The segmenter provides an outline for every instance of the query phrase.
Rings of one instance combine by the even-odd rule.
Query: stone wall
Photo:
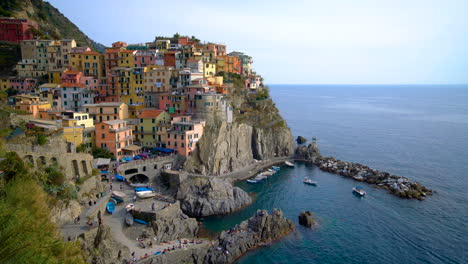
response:
[[[119,165],[118,171],[119,175],[124,176],[128,181],[132,177],[138,175],[143,175],[147,177],[151,183],[155,180],[155,178],[160,176],[162,169],[169,169],[173,166],[174,162],[175,156],[168,156],[164,157],[160,157],[152,159],[141,160],[137,160],[127,163]]]

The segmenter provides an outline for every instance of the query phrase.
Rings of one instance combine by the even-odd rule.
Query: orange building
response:
[[[141,148],[133,144],[133,139],[132,130],[130,126],[128,126],[126,121],[122,120],[114,120],[110,121],[107,121],[100,123],[95,126],[95,138],[97,147],[111,151],[118,160],[124,156],[132,156],[136,155],[141,152]]]
[[[238,57],[232,56],[225,56],[225,68],[226,72],[241,74],[241,62]]]
[[[45,101],[41,101],[40,97],[38,96],[26,95],[18,95],[14,97],[15,103],[15,109],[23,111],[28,112],[34,116],[36,118],[40,117],[39,116],[40,111],[43,111],[51,109],[51,106],[49,102]]]

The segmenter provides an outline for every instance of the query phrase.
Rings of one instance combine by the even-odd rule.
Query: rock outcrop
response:
[[[205,243],[198,245],[192,246],[183,250],[179,250],[175,251],[167,252],[165,254],[161,254],[157,256],[151,256],[150,258],[137,261],[140,264],[172,264],[185,263],[202,264],[205,256],[207,252],[210,247],[210,243]]]
[[[295,151],[295,155],[296,159],[310,161],[310,162],[314,162],[321,157],[320,151],[316,142],[314,142],[306,146],[298,146]]]
[[[298,136],[296,139],[297,144],[303,144],[307,142],[307,139],[301,136]]]
[[[244,221],[237,225],[229,231],[223,231],[205,256],[203,263],[209,264],[226,263],[231,263],[248,251],[265,243],[267,243],[280,238],[293,230],[294,226],[293,222],[285,218],[281,210],[276,209],[270,214],[265,210],[258,210],[254,216]]]
[[[165,241],[171,241],[176,239],[180,237],[188,238],[197,236],[199,226],[195,218],[190,218],[181,211],[179,200],[175,203],[170,205],[164,209],[158,211],[152,224],[155,239],[157,240],[154,242],[159,243]]]
[[[176,198],[181,201],[181,208],[187,215],[195,217],[201,217],[220,214],[227,214],[237,210],[251,203],[252,201],[251,197],[244,191],[238,187],[234,187],[229,180],[212,177],[194,177],[187,179],[180,184]]]
[[[302,211],[298,217],[299,224],[307,227],[311,227],[316,225],[316,221],[315,221],[311,212],[309,211]]]
[[[126,263],[124,258],[130,255],[130,250],[115,239],[110,228],[104,225],[99,226],[99,227],[84,233],[79,236],[78,239],[81,243],[84,254],[87,263],[102,264],[109,264]]]

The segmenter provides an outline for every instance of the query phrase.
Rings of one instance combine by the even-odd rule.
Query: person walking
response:
[[[135,201],[136,203],[137,197],[135,194],[133,198],[135,204]]]
[[[151,205],[152,211],[155,211],[155,203],[152,203],[152,207]]]

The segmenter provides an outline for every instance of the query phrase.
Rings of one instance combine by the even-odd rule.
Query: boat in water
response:
[[[136,192],[136,194],[138,197],[142,199],[154,197],[157,194],[152,191],[138,191],[140,192]]]
[[[249,179],[245,181],[249,182],[247,183],[258,183],[258,181],[257,180]]]
[[[128,226],[132,226],[134,222],[134,218],[132,214],[128,213],[127,213],[125,218],[125,222]]]
[[[271,168],[276,171],[280,171],[280,167],[276,166],[272,166]]]
[[[307,177],[306,177],[303,182],[306,184],[311,185],[317,185],[317,182],[312,180],[313,179],[311,179]]]
[[[294,167],[295,166],[294,163],[293,163],[289,161],[285,161],[285,165],[289,167]]]
[[[366,193],[363,189],[362,187],[358,186],[354,188],[353,189],[353,193],[358,194],[356,195],[362,196],[366,195]]]
[[[106,206],[106,209],[108,213],[113,214],[113,213],[115,210],[115,204],[112,202],[108,202]]]

